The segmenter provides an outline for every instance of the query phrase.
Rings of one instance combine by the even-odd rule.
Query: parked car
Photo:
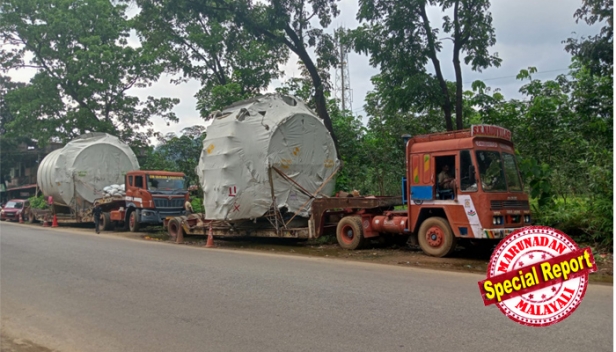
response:
[[[12,221],[18,221],[20,216],[23,212],[23,218],[25,222],[27,220],[28,210],[30,205],[29,201],[20,199],[14,199],[8,201],[5,205],[0,212],[0,220],[3,221],[7,220]]]

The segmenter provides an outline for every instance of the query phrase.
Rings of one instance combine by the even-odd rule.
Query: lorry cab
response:
[[[404,195],[408,202],[409,231],[418,234],[420,246],[435,250],[433,255],[441,256],[440,250],[445,242],[446,232],[451,231],[456,238],[479,239],[501,239],[516,229],[531,224],[528,196],[524,193],[509,130],[496,126],[476,125],[469,130],[441,133],[410,138],[406,144],[407,172]],[[427,225],[423,225],[428,218],[437,217],[441,219],[440,223],[432,221]],[[448,252],[454,248],[445,248]],[[450,227],[443,226],[443,221]]]
[[[125,218],[129,225],[130,231],[137,231],[140,224],[160,224],[167,216],[178,216],[184,214],[184,205],[189,196],[186,184],[186,178],[184,173],[163,171],[136,170],[128,172],[125,177],[126,203],[126,212],[121,215],[116,215],[111,219],[115,221],[117,217]]]

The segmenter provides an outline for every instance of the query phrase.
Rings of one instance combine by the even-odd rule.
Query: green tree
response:
[[[200,158],[203,140],[205,137],[205,127],[197,125],[183,129],[179,136],[174,133],[170,133],[164,136],[159,136],[158,140],[159,144],[155,147],[150,149],[143,160],[142,169],[177,171],[185,173],[188,179],[190,184],[199,184],[199,180],[195,170]]]
[[[128,89],[148,86],[159,77],[163,67],[142,49],[129,46],[127,39],[131,28],[125,14],[125,6],[112,4],[109,0],[3,0],[0,4],[0,36],[6,45],[1,49],[2,69],[7,70],[29,67],[38,70],[27,86],[13,90],[6,95],[14,119],[6,124],[7,134],[26,136],[38,140],[41,145],[54,136],[66,140],[87,132],[106,132],[114,134],[125,140],[137,140],[144,142],[155,132],[150,128],[144,133],[138,130],[152,125],[151,118],[158,115],[167,121],[178,121],[171,109],[180,101],[176,99],[148,97],[145,101],[127,94]]]
[[[557,227],[584,240],[589,240],[611,246],[613,235],[613,102],[611,78],[591,74],[591,70],[574,57],[570,75],[560,75],[553,80],[541,81],[533,78],[536,68],[523,69],[517,77],[526,82],[519,90],[526,97],[522,100],[507,100],[498,92],[489,95],[489,89],[481,82],[474,82],[475,91],[470,98],[470,102],[475,107],[483,122],[497,124],[512,130],[512,135],[520,160],[520,167],[532,199],[536,200],[538,207],[534,208],[536,218],[540,224]]]
[[[491,66],[500,66],[501,60],[496,53],[491,55],[488,49],[496,43],[491,14],[489,12],[490,2],[486,0],[406,0],[402,1],[388,0],[360,0],[357,18],[362,22],[366,22],[358,28],[349,32],[346,39],[358,52],[369,54],[371,65],[380,67],[381,73],[377,79],[383,94],[387,94],[388,111],[407,110],[412,106],[427,109],[436,105],[442,109],[447,130],[453,130],[452,111],[456,112],[456,129],[463,129],[463,86],[461,66],[462,61],[476,71],[480,71]],[[427,6],[438,6],[445,12],[450,11],[451,15],[444,16],[443,31],[451,36],[447,38],[453,42],[453,64],[455,72],[455,99],[452,99],[448,84],[443,75],[439,55],[442,48],[442,39],[438,38],[439,29],[432,27],[427,14]],[[436,74],[428,73],[427,66],[430,61]],[[455,110],[451,104],[455,101]]]
[[[244,29],[229,25],[229,17],[206,16],[198,12],[176,6],[177,1],[163,0],[136,0],[141,10],[134,20],[135,26],[145,48],[159,58],[168,73],[173,74],[181,73],[183,78],[174,82],[179,83],[189,78],[200,80],[202,87],[196,95],[198,101],[197,105],[202,117],[207,119],[213,110],[219,110],[234,102],[256,95],[268,87],[272,80],[278,78],[280,74],[278,66],[288,60],[288,51],[280,43],[255,41],[253,36]]]
[[[613,0],[583,0],[582,5],[574,14],[577,23],[581,20],[585,21],[588,25],[592,25],[604,22],[605,25],[601,28],[600,33],[589,37],[584,37],[580,39],[570,38],[565,41],[566,45],[565,49],[580,60],[588,69],[593,74],[604,76],[613,76]]]
[[[10,137],[6,136],[7,130],[7,126],[14,120],[14,116],[11,112],[11,108],[8,101],[6,99],[7,94],[11,91],[25,86],[25,84],[18,82],[13,82],[10,77],[0,75],[0,160],[0,182],[4,182],[5,179],[9,174],[11,167],[15,165],[19,160],[21,155],[16,152],[17,148],[20,143],[32,143],[32,141],[27,138],[18,136]]]
[[[246,0],[212,0],[196,2],[186,0],[173,2],[174,10],[179,14],[195,13],[210,19],[222,21],[228,26],[237,26],[252,34],[253,38],[260,43],[266,43],[275,47],[277,43],[297,55],[310,76],[314,90],[314,99],[318,116],[323,120],[326,127],[337,143],[328,110],[326,93],[329,79],[328,70],[339,62],[333,36],[324,31],[339,13],[337,4],[338,0],[325,1],[317,0],[282,0],[253,2]],[[162,4],[164,0],[151,0],[158,4]],[[314,52],[314,59],[310,52]]]

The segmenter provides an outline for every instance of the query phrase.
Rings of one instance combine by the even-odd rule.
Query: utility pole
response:
[[[335,96],[342,102],[340,107],[342,111],[348,110],[352,110],[352,91],[350,87],[350,77],[348,59],[348,49],[340,41],[336,34],[336,42],[338,46],[339,64],[336,68],[335,73]],[[344,30],[340,26],[339,31]]]

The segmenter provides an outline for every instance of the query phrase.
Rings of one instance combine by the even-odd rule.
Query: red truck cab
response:
[[[528,196],[524,191],[515,156],[510,131],[497,126],[475,125],[472,129],[410,137],[406,138],[406,175],[402,183],[403,191],[402,203],[407,205],[407,210],[388,210],[384,207],[360,209],[363,199],[356,200],[354,208],[345,215],[337,225],[337,240],[344,249],[359,249],[367,239],[385,235],[396,235],[403,239],[418,243],[426,254],[441,257],[451,254],[460,239],[476,244],[492,245],[516,229],[532,224]]]
[[[418,235],[419,244],[426,253],[438,256],[446,255],[452,251],[457,238],[470,239],[501,239],[516,229],[531,224],[528,196],[524,191],[522,181],[519,173],[510,131],[497,126],[483,125],[474,125],[470,130],[466,130],[421,136],[409,139],[406,147],[407,161],[407,184],[405,188],[405,199],[409,200],[408,213],[408,230]],[[447,165],[454,180],[448,189],[443,189],[439,183],[439,175]]]
[[[142,170],[135,170],[127,173],[125,177],[125,206],[109,211],[108,219],[104,219],[104,223],[111,221],[117,223],[127,223],[129,229],[133,232],[138,231],[141,224],[148,224],[155,225],[162,224],[164,219],[169,216],[179,216],[185,214],[184,205],[189,198],[189,194],[186,185],[185,173],[177,172]]]

